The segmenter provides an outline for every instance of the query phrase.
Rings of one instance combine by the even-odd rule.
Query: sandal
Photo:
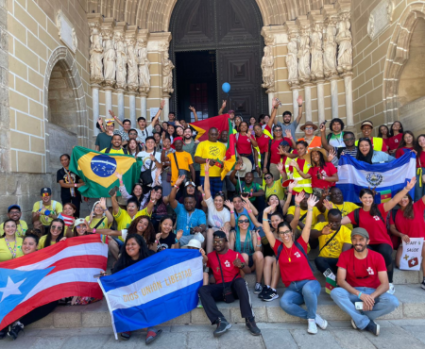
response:
[[[131,336],[131,331],[128,331],[120,333],[120,335],[121,339],[125,340],[129,340]]]
[[[148,329],[145,342],[147,345],[150,344],[156,340],[162,332],[162,329],[154,330],[156,329]]]

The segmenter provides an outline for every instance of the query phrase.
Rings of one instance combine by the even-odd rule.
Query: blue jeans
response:
[[[371,311],[363,311],[355,309],[354,302],[360,302],[357,296],[350,293],[346,290],[340,287],[332,289],[330,296],[336,304],[353,319],[357,327],[362,330],[368,325],[370,321],[382,316],[390,313],[396,309],[399,305],[398,299],[393,295],[386,293],[383,294],[378,297],[379,301],[375,305]],[[366,294],[371,294],[376,290],[372,288],[360,287],[355,287],[355,289]]]
[[[302,280],[300,281],[292,282],[285,291],[280,301],[280,305],[283,310],[289,314],[304,319],[316,319],[317,301],[318,295],[320,294],[321,288],[320,283],[316,280]],[[307,310],[303,309],[300,305],[304,304],[305,302]]]
[[[421,199],[425,194],[425,183],[422,183],[422,175],[425,174],[425,167],[424,169],[423,167],[421,172],[419,168],[416,169],[417,172],[416,177],[417,181],[415,187],[415,197],[413,198],[415,202]]]

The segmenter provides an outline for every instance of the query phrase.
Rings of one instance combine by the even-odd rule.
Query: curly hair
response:
[[[155,243],[156,233],[155,235],[155,230],[150,220],[149,216],[144,215],[136,218],[135,218],[131,224],[128,229],[128,233],[129,235],[136,234],[141,235],[145,240],[147,245],[149,246]],[[148,222],[147,228],[142,232],[138,232],[137,230],[137,226],[140,220],[141,220],[145,218]]]

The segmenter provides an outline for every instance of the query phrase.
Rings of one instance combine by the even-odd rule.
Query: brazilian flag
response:
[[[115,175],[115,171],[121,174],[124,185],[130,194],[132,190],[133,184],[139,182],[139,178],[142,165],[142,160],[129,155],[119,154],[106,154],[82,147],[78,146],[73,149],[69,169],[80,177],[87,185],[77,188],[83,196],[91,198],[109,197],[109,191],[115,186],[119,186],[119,180]],[[121,195],[119,191],[116,195]]]

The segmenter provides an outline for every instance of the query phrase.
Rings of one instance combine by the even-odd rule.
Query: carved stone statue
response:
[[[370,14],[368,23],[367,28],[367,33],[372,41],[375,35],[375,19],[373,15],[374,14]]]
[[[102,37],[99,28],[93,26],[92,28],[90,39],[91,43],[90,52],[90,67],[91,81],[96,83],[100,83],[103,81],[102,64],[103,54]]]
[[[129,89],[133,91],[136,91],[138,87],[138,70],[137,53],[135,48],[135,44],[136,42],[134,38],[129,38],[126,40],[127,48],[127,64],[128,68],[127,83]]]
[[[392,23],[393,19],[393,15],[395,7],[395,5],[394,0],[388,0],[387,7],[387,17],[390,23]]]
[[[313,32],[311,36],[311,78],[314,80],[323,79],[324,75],[323,68],[323,58],[322,37],[323,37],[322,33],[322,29],[323,29],[321,24],[316,24],[314,28]]]
[[[103,66],[104,64],[104,79],[106,84],[112,86],[115,82],[115,72],[116,68],[115,63],[116,59],[116,55],[113,42],[112,31],[104,31],[102,34],[103,39],[104,51]]]
[[[337,75],[336,63],[336,59],[337,45],[335,38],[336,33],[336,29],[334,23],[330,22],[327,26],[324,39],[324,73],[327,78]]]
[[[310,39],[308,29],[303,28],[299,39],[299,43],[298,58],[299,58],[298,65],[298,72],[299,80],[303,82],[309,82],[311,77],[310,74]]]
[[[163,84],[163,92],[168,93],[173,93],[174,89],[172,88],[173,78],[172,71],[175,67],[169,58],[169,54],[166,50],[164,54],[164,59],[162,64]]]
[[[263,55],[261,66],[262,70],[263,82],[262,87],[268,89],[268,92],[273,92],[274,90],[274,58],[272,54],[272,50],[271,46],[265,46],[264,49],[264,57]]]
[[[147,49],[142,38],[137,41],[137,51],[139,71],[139,85],[141,89],[144,89],[144,92],[148,92],[147,91],[150,87],[150,73],[149,69],[150,63],[148,59],[147,53]]]
[[[127,60],[126,47],[124,38],[122,33],[116,33],[115,39],[116,61],[116,82],[117,88],[124,89],[126,85],[126,77],[127,73],[126,68]]]
[[[348,72],[352,70],[352,38],[350,30],[350,23],[349,19],[344,19],[339,22],[338,34],[336,40],[339,46],[338,51],[338,64],[337,69],[339,73],[343,73]]]
[[[290,86],[299,84],[298,83],[298,66],[297,59],[298,47],[297,38],[295,35],[291,35],[287,47],[288,51],[286,59],[286,63],[288,71],[288,83]]]

